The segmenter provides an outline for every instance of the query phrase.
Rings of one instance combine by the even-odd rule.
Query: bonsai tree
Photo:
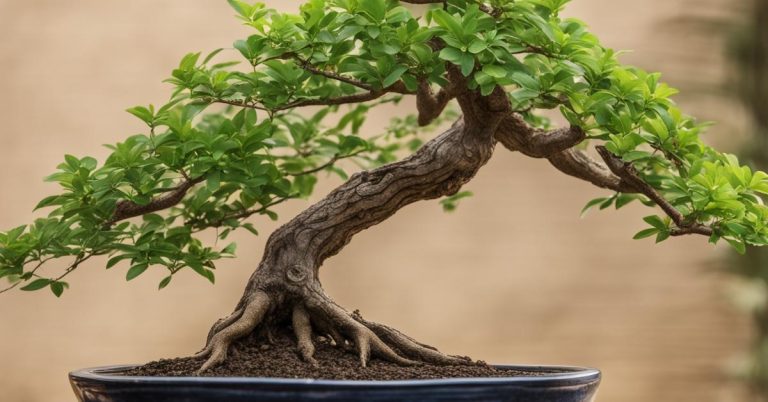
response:
[[[313,334],[327,335],[338,344],[354,343],[363,367],[372,355],[405,365],[418,363],[465,364],[466,360],[441,353],[388,326],[368,321],[336,304],[322,289],[318,270],[328,258],[340,252],[356,233],[378,224],[412,202],[443,197],[446,209],[454,208],[463,187],[498,149],[549,160],[554,168],[613,193],[586,205],[619,208],[636,200],[653,209],[637,239],[654,236],[657,242],[681,235],[704,235],[712,244],[724,239],[738,250],[768,243],[768,209],[761,198],[768,192],[768,175],[741,165],[735,156],[718,153],[698,139],[705,126],[682,113],[670,98],[676,91],[660,81],[660,75],[620,64],[615,52],[602,46],[581,21],[558,17],[568,0],[308,0],[295,15],[238,0],[228,1],[254,35],[234,43],[234,51],[187,54],[167,81],[175,88],[167,105],[135,107],[127,110],[147,124],[147,131],[115,145],[102,165],[91,157],[68,156],[48,180],[59,183],[62,190],[37,204],[48,216],[0,234],[0,277],[10,278],[12,288],[30,291],[48,288],[58,297],[68,286],[65,278],[93,257],[107,255],[107,269],[127,261],[127,281],[151,268],[168,270],[158,288],[168,287],[177,273],[190,269],[213,283],[216,260],[234,255],[235,246],[204,245],[198,234],[211,229],[221,240],[237,229],[258,233],[250,218],[264,215],[277,220],[272,206],[311,194],[319,175],[331,171],[347,181],[271,234],[262,258],[232,313],[213,324],[200,356],[206,357],[201,372],[225,360],[231,343],[251,333],[283,327],[293,330],[302,359],[313,364]],[[416,114],[397,119],[373,138],[359,136],[366,115],[382,105],[405,97],[415,97]],[[454,121],[443,133],[422,144],[419,134],[448,120]],[[44,273],[48,261],[68,258],[68,267],[57,276]],[[559,110],[556,129],[541,110]],[[364,169],[347,177],[351,160]],[[399,161],[403,148],[414,152]],[[454,100],[461,117],[450,111]]]

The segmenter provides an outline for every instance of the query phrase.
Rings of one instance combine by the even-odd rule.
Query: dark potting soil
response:
[[[301,360],[296,349],[295,342],[289,334],[275,335],[274,344],[252,339],[243,340],[231,345],[227,360],[222,364],[201,374],[205,376],[230,377],[257,377],[350,380],[398,380],[487,377],[535,376],[545,374],[538,371],[526,372],[507,370],[500,370],[481,362],[470,365],[455,365],[443,366],[427,364],[412,366],[403,366],[374,358],[370,360],[367,367],[363,368],[355,351],[341,349],[322,337],[317,340],[315,358],[319,364],[315,367]],[[194,376],[206,359],[201,358],[184,357],[172,359],[162,359],[130,370],[123,374],[131,376]]]

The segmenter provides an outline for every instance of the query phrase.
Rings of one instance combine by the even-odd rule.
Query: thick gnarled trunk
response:
[[[318,332],[333,338],[337,344],[353,343],[360,355],[362,365],[366,364],[371,353],[404,364],[413,364],[419,361],[438,363],[467,363],[464,359],[445,355],[387,326],[366,321],[340,307],[323,292],[319,279],[319,268],[327,258],[336,254],[358,233],[387,219],[407,204],[454,194],[491,158],[496,142],[494,135],[501,117],[489,114],[485,120],[479,115],[472,116],[469,123],[462,118],[448,130],[427,143],[414,154],[400,161],[354,175],[345,183],[274,232],[269,238],[262,261],[251,277],[244,293],[234,312],[214,325],[209,335],[207,347],[199,354],[210,357],[201,371],[223,360],[232,341],[250,333],[258,326],[267,327],[284,324],[289,318],[295,332],[300,353],[310,363],[314,363],[312,334]],[[389,347],[394,346],[400,355]]]
[[[417,201],[437,198],[456,193],[491,157],[495,143],[492,135],[482,128],[471,128],[459,121],[443,134],[425,144],[421,149],[406,159],[373,170],[355,174],[348,181],[273,233],[268,240],[263,260],[251,280],[251,289],[270,282],[269,277],[278,282],[293,284],[300,287],[304,281],[317,279],[318,269],[325,259],[338,253],[351,239],[355,234],[387,219],[403,207]]]
[[[329,336],[341,347],[354,345],[359,353],[361,365],[365,366],[371,354],[402,364],[425,362],[440,364],[468,364],[466,359],[442,354],[433,348],[420,343],[392,328],[365,320],[357,314],[346,311],[325,294],[319,280],[319,268],[327,258],[336,254],[359,232],[383,221],[410,203],[455,194],[490,159],[498,140],[508,149],[554,160],[553,164],[569,174],[608,187],[620,188],[623,182],[609,171],[585,156],[569,158],[568,150],[584,139],[585,133],[577,127],[548,131],[534,129],[511,110],[507,94],[499,86],[487,97],[468,89],[463,76],[452,67],[447,73],[451,83],[435,95],[428,86],[422,86],[416,97],[421,124],[427,123],[442,111],[448,100],[456,98],[464,116],[450,128],[404,160],[358,174],[274,232],[269,238],[263,259],[251,277],[242,298],[232,314],[216,323],[211,329],[206,347],[199,355],[208,358],[201,371],[225,360],[229,345],[235,340],[251,333],[258,327],[269,330],[273,325],[291,325],[296,336],[299,353],[309,363],[314,363],[313,333]]]

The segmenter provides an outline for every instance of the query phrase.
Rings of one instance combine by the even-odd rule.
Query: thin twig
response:
[[[65,272],[52,281],[57,282],[64,278],[76,269],[81,264],[97,254],[94,252],[92,252],[83,257],[77,257],[75,261],[72,265],[65,270]]]
[[[345,83],[349,84],[368,91],[372,91],[373,87],[370,85],[358,80],[338,74],[331,72],[319,69],[313,66],[309,63],[301,59],[297,59],[301,67],[305,70],[313,74],[320,75],[324,77]]]
[[[76,257],[75,261],[66,269],[64,273],[54,279],[42,278],[34,273],[46,262],[56,258],[57,257],[51,257],[41,260],[29,273],[33,276],[43,279],[48,279],[52,282],[58,282],[65,277],[75,270],[78,266],[92,257],[97,254],[93,252],[87,255]],[[12,285],[4,289],[0,290],[0,294],[4,293],[11,290],[15,288],[21,284],[28,282],[23,280],[19,280]]]
[[[293,176],[301,176],[316,173],[334,165],[338,161],[351,158],[357,156],[366,150],[360,150],[349,155],[340,156],[337,154],[332,157],[329,161],[315,168],[304,171],[297,173],[289,173],[286,175]]]
[[[49,257],[39,261],[39,262],[30,272],[31,275],[34,275],[37,270],[42,267],[42,265],[51,260],[55,258],[56,257]],[[27,281],[19,280],[10,286],[4,289],[0,290],[0,294],[11,290],[15,288],[20,284],[25,282]]]
[[[166,209],[179,203],[191,188],[205,180],[204,175],[193,179],[187,179],[165,195],[154,197],[147,205],[140,205],[128,200],[124,200],[117,203],[115,211],[112,218],[104,224],[104,228],[108,228],[120,221],[134,217]]]
[[[270,112],[271,110],[253,103],[248,103],[244,101],[226,100],[221,98],[213,100],[214,103],[218,103],[230,105],[240,107],[245,107],[263,111]]]
[[[268,204],[262,206],[261,208],[253,210],[248,210],[235,214],[230,215],[216,221],[204,225],[197,228],[196,232],[198,232],[211,227],[216,228],[220,227],[225,221],[233,219],[241,220],[249,217],[255,214],[263,213],[270,208],[291,199],[297,198],[294,196],[289,196],[287,197],[280,198]],[[186,222],[186,225],[194,227],[201,223],[199,219],[194,219]]]
[[[714,232],[713,228],[694,222],[686,222],[684,215],[651,186],[642,179],[633,165],[624,161],[609,151],[603,146],[598,146],[596,149],[611,171],[653,201],[670,217],[677,227],[670,230],[670,235],[677,236],[692,234],[698,234],[707,236],[711,236]]]

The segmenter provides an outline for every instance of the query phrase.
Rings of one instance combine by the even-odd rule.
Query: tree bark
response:
[[[201,371],[224,360],[230,343],[251,332],[259,325],[266,327],[292,322],[300,352],[306,361],[314,364],[311,336],[312,328],[340,343],[350,342],[357,347],[363,367],[371,354],[404,364],[426,361],[434,363],[468,363],[465,359],[444,355],[433,348],[419,343],[392,328],[363,320],[359,315],[349,313],[324,294],[318,276],[320,267],[326,259],[338,253],[357,233],[385,220],[405,206],[414,202],[455,194],[491,158],[496,142],[495,133],[504,113],[493,112],[492,105],[476,105],[480,99],[469,93],[458,96],[465,113],[451,128],[427,143],[412,155],[400,161],[353,175],[349,180],[274,232],[268,239],[262,261],[250,278],[243,295],[232,314],[216,323],[210,331],[206,348],[198,355],[209,356]],[[406,359],[389,347],[394,346]]]
[[[251,286],[262,286],[270,276],[279,281],[286,279],[291,283],[300,283],[307,279],[316,279],[319,268],[327,258],[336,254],[347,244],[355,234],[387,219],[404,206],[420,200],[432,199],[454,194],[491,158],[495,143],[491,132],[482,128],[470,127],[459,121],[447,131],[424,145],[419,151],[404,160],[369,171],[355,174],[349,181],[275,231],[268,240],[263,260],[251,280]]]

